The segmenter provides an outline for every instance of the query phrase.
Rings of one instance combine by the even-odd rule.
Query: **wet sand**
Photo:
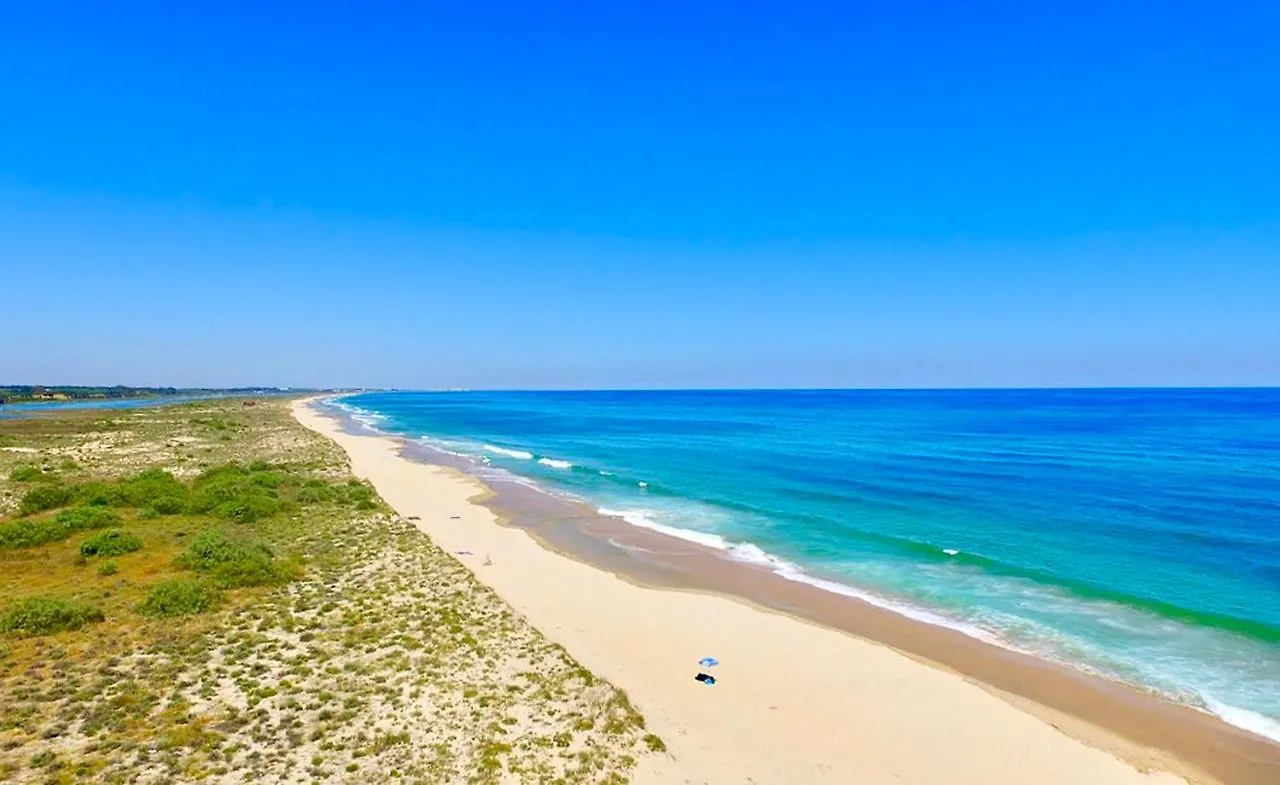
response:
[[[1280,745],[1237,729],[1208,714],[1067,668],[980,641],[959,632],[919,622],[863,601],[785,579],[762,567],[730,561],[718,551],[599,515],[591,508],[493,475],[484,477],[487,486],[474,485],[478,498],[504,525],[527,533],[547,550],[620,577],[636,587],[664,589],[664,594],[746,600],[756,611],[773,610],[792,621],[802,619],[888,647],[937,673],[954,674],[999,700],[1000,704],[1031,715],[1073,739],[1110,754],[1141,770],[1173,772],[1191,781],[1271,785],[1280,781]],[[402,456],[454,472],[476,472],[475,464],[407,441],[375,437],[357,425],[349,434],[393,444]],[[1046,781],[1043,774],[1033,775],[1023,764],[1008,781]],[[1068,777],[1062,781],[1088,782],[1121,781]],[[619,681],[619,685],[635,693],[636,686]],[[867,776],[870,770],[848,772]],[[926,722],[918,731],[927,736]]]

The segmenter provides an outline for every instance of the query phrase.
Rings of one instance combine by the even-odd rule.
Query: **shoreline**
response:
[[[956,630],[912,619],[869,602],[782,577],[764,567],[727,561],[718,551],[605,516],[582,504],[576,513],[538,499],[546,495],[511,483],[514,488],[489,488],[457,467],[442,466],[407,440],[383,434],[367,436],[342,430],[334,413],[306,410],[330,426],[321,431],[351,452],[350,440],[370,440],[393,449],[395,459],[431,470],[461,474],[472,489],[467,502],[483,504],[493,522],[522,535],[539,550],[626,583],[639,591],[732,604],[761,618],[770,617],[828,632],[897,657],[915,667],[982,691],[1005,710],[1041,723],[1043,728],[1103,757],[1116,756],[1142,771],[1170,771],[1193,782],[1264,783],[1280,781],[1280,746],[1230,725],[1214,716],[1057,664],[981,641]],[[1078,774],[1062,781],[1126,782],[1119,773],[1102,779],[1081,780]],[[639,688],[620,679],[618,685],[636,694]],[[614,679],[608,668],[592,669]],[[518,608],[520,599],[503,595]],[[436,530],[420,526],[435,538]],[[933,712],[927,701],[921,712]],[[381,492],[378,478],[369,476]],[[926,677],[914,672],[912,681]]]

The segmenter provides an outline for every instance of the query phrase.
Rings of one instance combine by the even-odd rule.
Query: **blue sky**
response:
[[[420,387],[1280,385],[1280,6],[1274,3],[670,3],[569,3],[284,4],[42,3],[7,9],[0,30],[0,167],[0,380],[57,383],[354,385]]]

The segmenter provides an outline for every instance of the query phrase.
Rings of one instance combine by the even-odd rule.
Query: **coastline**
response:
[[[520,507],[453,469],[410,461],[402,439],[351,434],[303,402],[293,408],[300,421],[337,442],[351,456],[354,472],[371,480],[389,503],[407,517],[424,510],[417,525],[447,550],[469,550],[478,555],[460,557],[484,581],[592,669],[626,689],[671,745],[673,771],[697,781],[741,780],[839,782],[855,775],[868,781],[961,782],[1133,782],[1178,781],[1168,771],[1195,782],[1264,783],[1280,781],[1280,746],[1228,725],[1215,717],[876,607],[774,575],[766,569],[732,564],[693,544],[598,515],[573,520],[574,526],[537,526],[536,511],[517,521]],[[708,654],[722,658],[723,685],[709,695],[692,679],[698,657]],[[591,549],[583,530],[602,543],[622,544],[659,558],[616,564],[617,549]],[[450,516],[420,498],[427,489],[448,499]],[[705,649],[684,648],[688,639],[708,639]],[[644,620],[627,624],[613,618],[621,614]],[[749,675],[745,695],[735,685]],[[726,735],[722,726],[737,727],[742,733]]]

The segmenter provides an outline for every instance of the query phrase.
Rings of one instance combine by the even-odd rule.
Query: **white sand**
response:
[[[542,547],[523,531],[500,525],[489,510],[471,501],[484,486],[454,470],[420,464],[401,458],[395,440],[346,434],[333,422],[299,401],[293,411],[300,423],[334,440],[349,453],[354,474],[370,480],[384,499],[447,551],[469,550],[475,555],[458,557],[512,606],[588,668],[626,691],[670,751],[641,761],[636,783],[758,783],[762,785],[800,785],[808,783],[931,785],[1145,785],[1184,782],[1170,773],[1144,773],[1109,753],[1086,745],[957,675],[923,664],[886,647],[724,597],[640,587]],[[693,680],[699,658],[717,656],[717,685],[708,688]]]

